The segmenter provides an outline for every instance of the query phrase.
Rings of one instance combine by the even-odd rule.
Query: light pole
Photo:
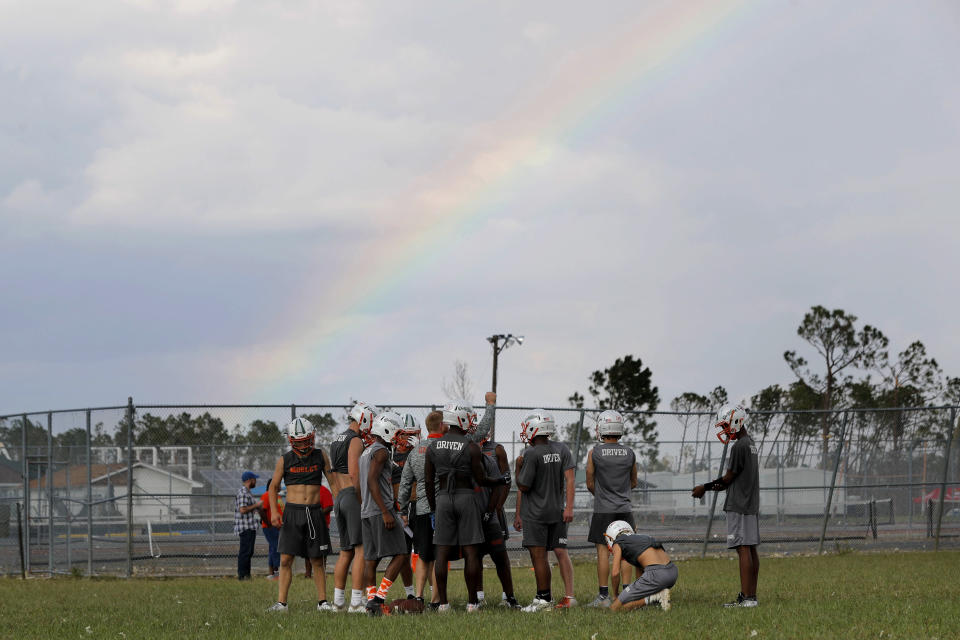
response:
[[[493,348],[492,390],[496,394],[497,384],[497,377],[498,357],[501,351],[514,344],[522,345],[525,336],[515,336],[511,334],[497,334],[487,338],[487,341],[491,343]]]

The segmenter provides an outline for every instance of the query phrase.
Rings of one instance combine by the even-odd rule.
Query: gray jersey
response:
[[[425,488],[425,479],[424,464],[428,444],[431,440],[422,440],[414,450],[408,455],[401,477],[400,486],[398,492],[398,502],[402,512],[410,501],[411,489],[416,485],[416,515],[425,515],[431,512]]]
[[[523,453],[523,463],[516,480],[517,484],[530,488],[524,493],[521,505],[521,519],[545,523],[561,522],[564,507],[565,483],[564,471],[575,467],[569,448],[562,444],[548,441],[528,448]]]
[[[637,559],[640,554],[652,547],[662,549],[661,543],[653,537],[641,534],[618,536],[616,543],[621,546],[623,560],[637,567],[641,566]]]
[[[749,435],[745,434],[736,440],[730,450],[730,458],[728,469],[737,475],[728,488],[723,510],[735,512],[747,515],[756,515],[759,511],[759,469],[757,449],[753,440]]]
[[[594,501],[593,512],[598,513],[620,513],[632,511],[631,494],[631,473],[636,461],[635,455],[632,449],[618,443],[602,443],[594,447],[591,453],[594,470]]]
[[[377,480],[381,496],[386,507],[393,513],[393,497],[391,479],[391,472],[388,448],[379,442],[375,442],[362,453],[359,460],[359,477],[361,489],[361,518],[378,516],[382,515],[379,507],[372,497],[368,479],[373,456],[379,450],[387,451],[387,459],[384,464]]]

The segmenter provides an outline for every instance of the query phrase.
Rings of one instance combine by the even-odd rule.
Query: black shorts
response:
[[[435,545],[456,546],[482,544],[483,538],[480,507],[472,490],[458,489],[452,495],[443,490],[436,500],[435,529],[434,541]]]
[[[612,522],[620,520],[627,522],[631,527],[635,529],[635,522],[632,512],[622,512],[620,513],[593,513],[591,519],[588,537],[588,541],[597,544],[606,544],[606,540],[604,536],[607,528]]]
[[[361,519],[360,513],[361,507],[354,487],[346,487],[339,492],[334,502],[334,512],[340,537],[340,550],[350,550],[362,544]]]
[[[545,547],[548,551],[567,547],[567,523],[563,522],[546,523],[535,521],[523,520],[522,525],[522,547]]]
[[[495,515],[482,525],[484,536],[484,541],[481,545],[481,556],[491,554],[494,550],[504,549],[506,537],[500,523],[499,519]]]
[[[329,533],[323,513],[323,508],[321,504],[308,505],[287,503],[284,509],[277,548],[279,553],[308,558],[318,558],[327,556],[330,552],[330,542]]]
[[[413,521],[413,525],[412,529],[414,533],[413,542],[413,548],[419,556],[421,561],[432,562],[435,558],[435,549],[433,541],[433,527],[431,521],[431,514],[417,515]]]

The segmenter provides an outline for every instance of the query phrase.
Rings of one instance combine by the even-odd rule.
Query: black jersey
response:
[[[402,472],[411,451],[410,450],[403,452],[393,451],[391,465],[392,484],[396,485],[401,482]]]
[[[471,459],[468,448],[471,443],[469,436],[450,431],[441,438],[431,440],[427,450],[427,457],[432,461],[437,479],[446,479],[447,490],[452,493],[455,489],[456,485],[455,477],[473,480],[472,473]]]
[[[330,458],[332,471],[343,474],[348,474],[348,454],[351,443],[353,439],[360,435],[351,429],[347,429],[336,437],[330,446]]]
[[[322,450],[314,448],[307,456],[300,457],[295,451],[290,451],[283,455],[284,482],[287,486],[296,485],[321,485],[325,464]]]

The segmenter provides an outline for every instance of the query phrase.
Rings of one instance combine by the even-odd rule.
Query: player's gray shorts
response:
[[[759,545],[760,541],[759,533],[758,518],[756,514],[748,515],[730,511],[725,512],[727,529],[727,548],[735,548],[741,546],[754,546]]]
[[[392,529],[387,529],[384,524],[382,516],[374,516],[362,519],[362,539],[364,559],[368,561],[405,554],[407,553],[406,538],[403,528],[403,523],[398,514],[393,513],[395,524]]]
[[[625,588],[618,596],[618,600],[623,604],[634,602],[663,590],[674,586],[678,577],[678,568],[670,561],[667,565],[649,565],[645,567],[641,576]]]
[[[434,540],[435,545],[451,546],[476,545],[484,542],[484,536],[481,511],[473,491],[468,489],[459,489],[452,495],[443,490],[437,497],[436,505]]]
[[[567,548],[567,534],[568,524],[562,521],[550,523],[524,519],[522,523],[522,546],[526,548],[533,547],[545,547],[547,551]]]
[[[334,512],[340,537],[340,550],[349,550],[359,545],[363,544],[361,526],[360,505],[355,488],[348,487],[341,490],[337,495],[334,501]]]

